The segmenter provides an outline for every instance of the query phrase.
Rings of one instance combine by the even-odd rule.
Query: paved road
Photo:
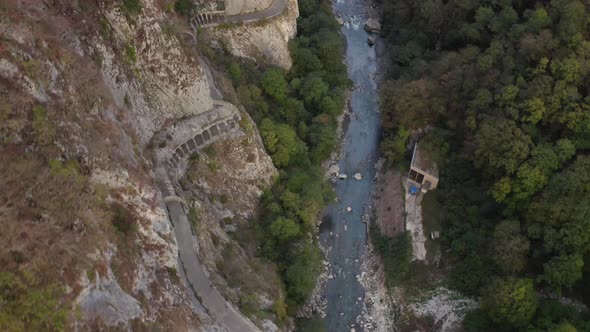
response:
[[[199,301],[206,309],[209,315],[219,324],[223,326],[230,332],[261,332],[258,328],[232,305],[226,301],[218,290],[212,285],[208,273],[202,265],[195,248],[196,240],[192,233],[189,221],[180,201],[173,199],[165,199],[171,221],[174,225],[174,231],[179,250],[180,261],[184,269],[186,278]],[[288,0],[274,0],[270,7],[260,11],[235,15],[226,17],[226,22],[235,23],[249,23],[271,18],[279,15],[286,9]],[[221,95],[214,83],[210,70],[205,62],[201,61],[205,68],[205,73],[211,85],[211,94],[214,99],[221,99]]]
[[[167,200],[166,205],[168,209],[170,217],[174,225],[174,232],[178,244],[180,259],[185,271],[186,277],[200,302],[206,308],[209,315],[219,324],[225,327],[229,332],[244,332],[253,331],[260,332],[260,330],[229,303],[225,300],[218,290],[212,285],[208,273],[199,261],[197,252],[195,248],[196,240],[193,236],[188,218],[180,202],[173,200]]]
[[[227,22],[234,23],[245,23],[258,21],[264,19],[268,19],[280,15],[284,10],[287,6],[288,0],[273,0],[272,4],[267,8],[263,10],[259,11],[242,14],[239,14],[226,17]]]
[[[272,18],[279,15],[287,8],[288,0],[273,0],[272,4],[268,8],[258,11],[227,16],[219,15],[221,16],[214,15],[214,19],[205,21],[208,23],[204,23],[203,27],[214,27],[226,23],[249,23]],[[198,13],[190,20],[199,22],[195,17],[213,13],[211,12],[201,12],[203,13]]]

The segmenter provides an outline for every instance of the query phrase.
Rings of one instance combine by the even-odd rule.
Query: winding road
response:
[[[226,21],[229,23],[247,23],[259,21],[265,19],[269,19],[277,16],[281,14],[286,8],[289,0],[273,0],[272,4],[268,7],[260,11],[246,13],[229,16],[226,16]]]
[[[289,0],[273,0],[270,6],[262,10],[240,14],[232,15],[223,15],[221,11],[196,13],[191,19],[191,22],[195,22],[196,26],[209,27],[213,27],[229,23],[250,23],[273,18],[283,13],[283,12],[287,7]]]
[[[260,329],[256,326],[237,309],[222,296],[212,283],[208,271],[201,263],[199,258],[197,241],[187,215],[186,204],[182,198],[177,196],[175,187],[171,180],[177,178],[178,174],[172,175],[176,168],[181,168],[182,160],[188,157],[193,149],[201,149],[213,141],[207,141],[215,135],[217,139],[222,139],[226,136],[232,134],[232,120],[225,120],[221,123],[209,124],[201,128],[203,133],[192,137],[179,146],[164,153],[165,158],[156,158],[156,175],[170,221],[174,226],[174,233],[178,246],[180,263],[186,282],[198,301],[202,305],[213,320],[229,332],[260,332]],[[220,22],[215,22],[207,26],[213,26],[225,23],[250,23],[279,16],[286,9],[289,0],[274,0],[269,7],[261,11],[229,16],[224,16]],[[211,71],[206,62],[200,59],[200,64],[204,67],[207,78],[210,83],[211,95],[214,99],[222,99],[222,97],[215,85]],[[196,15],[190,20],[198,23]],[[217,104],[228,104],[217,100]],[[237,122],[236,118],[232,116],[233,122]],[[203,143],[199,143],[202,136]],[[216,111],[215,106],[212,111]]]
[[[247,331],[260,331],[251,321],[246,318],[231,304],[226,301],[218,290],[213,285],[209,278],[209,274],[199,261],[197,251],[195,247],[196,243],[196,239],[193,235],[191,227],[186,213],[180,201],[172,199],[168,199],[166,203],[170,218],[174,225],[174,232],[178,245],[180,260],[190,287],[193,291],[201,303],[206,309],[208,314],[219,324],[223,326],[230,332]]]

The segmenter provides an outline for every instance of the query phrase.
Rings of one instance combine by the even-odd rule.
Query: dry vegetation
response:
[[[9,0],[0,2],[0,60],[18,66],[18,74],[12,78],[0,75],[0,301],[0,331],[40,330],[62,330],[77,318],[75,311],[70,312],[70,303],[81,289],[80,281],[85,270],[92,277],[95,270],[101,277],[106,276],[106,262],[90,258],[92,253],[105,249],[109,240],[119,247],[113,268],[124,289],[133,274],[133,264],[126,264],[134,258],[137,221],[132,206],[116,203],[121,196],[103,185],[92,183],[89,179],[92,169],[123,167],[135,172],[135,181],[145,181],[147,176],[133,158],[138,158],[132,147],[134,140],[125,111],[114,106],[99,73],[100,60],[93,62],[76,54],[64,33],[74,29],[79,36],[99,30],[96,4],[85,1],[56,1],[52,2]],[[43,97],[34,98],[30,86]],[[102,111],[90,113],[93,107]],[[128,145],[111,142],[114,142],[132,142]],[[115,266],[129,266],[117,270]],[[20,43],[14,35],[23,39]]]

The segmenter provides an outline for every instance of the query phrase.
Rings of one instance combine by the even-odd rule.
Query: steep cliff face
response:
[[[287,7],[283,13],[275,17],[257,22],[223,26],[210,29],[207,32],[211,34],[211,39],[219,41],[234,55],[289,69],[292,63],[288,47],[289,40],[296,36],[297,28],[296,21],[299,14],[297,0],[288,0]]]
[[[213,106],[209,82],[197,58],[179,42],[173,30],[174,18],[166,14],[161,1],[149,0],[116,2],[7,0],[0,3],[0,189],[0,245],[1,285],[22,285],[11,289],[11,309],[26,307],[19,300],[35,299],[35,304],[28,309],[8,313],[16,325],[28,321],[26,328],[98,330],[108,326],[187,331],[198,330],[209,331],[222,330],[186,288],[178,260],[178,248],[156,182],[151,154],[154,134],[164,130],[176,120],[210,112]],[[229,144],[216,176],[222,177],[230,193],[245,202],[230,209],[242,221],[252,214],[261,190],[266,187],[275,171],[253,128],[248,147],[238,139]],[[212,210],[201,217],[208,223],[219,225],[225,215]],[[213,190],[202,190],[201,201],[218,194]],[[211,262],[219,258],[219,253],[207,253],[204,260]],[[224,242],[228,240],[219,229],[211,228]],[[231,165],[231,160],[244,162]]]

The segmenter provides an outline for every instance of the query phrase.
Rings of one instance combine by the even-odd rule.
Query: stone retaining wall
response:
[[[237,113],[234,116],[228,119],[224,119],[212,124],[193,137],[189,139],[184,143],[177,147],[168,162],[168,170],[171,174],[175,169],[179,167],[180,162],[187,159],[191,155],[200,149],[212,143],[220,137],[237,130],[239,126],[240,117]]]
[[[207,112],[182,120],[173,125],[167,130],[157,134],[153,143],[160,147],[155,152],[156,175],[163,197],[174,196],[181,196],[179,182],[188,167],[187,159],[192,155],[210,144],[215,142],[239,131],[239,125],[241,118],[239,110],[232,104],[222,101],[215,100],[212,109]]]

